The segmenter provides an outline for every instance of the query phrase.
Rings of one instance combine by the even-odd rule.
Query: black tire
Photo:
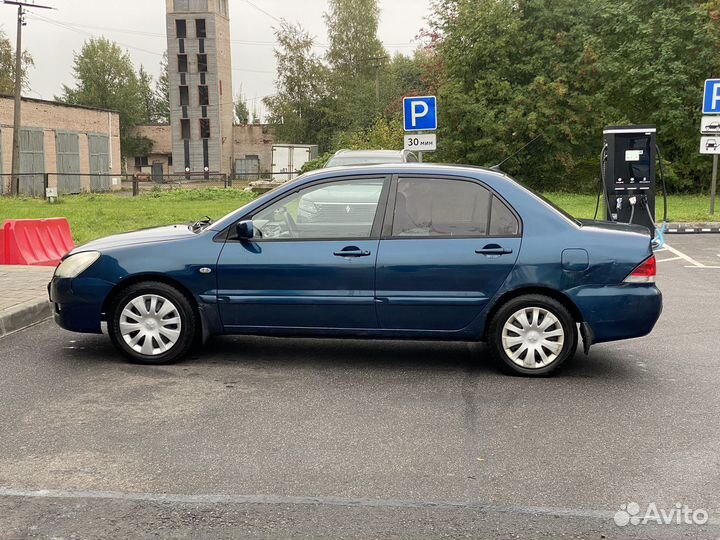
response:
[[[500,307],[493,317],[488,328],[487,341],[494,356],[515,373],[527,376],[544,376],[553,372],[576,353],[578,341],[578,334],[576,322],[565,306],[550,297],[536,294],[529,294],[512,299]],[[522,322],[514,316],[524,310],[534,311],[534,307],[538,309],[538,321],[533,320],[534,314],[525,314],[530,325],[527,329],[522,329]],[[547,313],[551,314],[557,322],[550,325],[544,332],[538,328],[545,323]],[[543,340],[543,336],[556,333],[562,328],[563,336],[552,336]],[[512,346],[512,340],[523,337],[524,342]],[[507,349],[513,354],[520,353],[519,359],[515,360],[508,354]],[[528,343],[536,348],[542,348],[541,352],[524,347]],[[555,354],[555,358],[545,363],[540,354],[550,358]],[[510,329],[505,333],[506,324],[514,326],[518,331]],[[527,363],[535,363],[538,367],[527,368]],[[504,341],[504,333],[508,339],[506,348]],[[548,348],[541,344],[548,343]],[[562,338],[562,346],[558,345]],[[548,322],[554,321],[549,317]],[[559,352],[552,350],[559,348]]]
[[[149,281],[131,285],[121,291],[114,299],[108,313],[108,332],[113,345],[133,363],[149,365],[163,365],[175,363],[188,353],[196,341],[199,326],[195,312],[188,298],[177,289],[164,283]],[[131,301],[144,297],[157,297],[170,303],[179,316],[180,323],[168,325],[167,330],[180,332],[173,344],[169,345],[170,339],[159,330],[156,336],[151,338],[149,346],[159,351],[148,354],[136,350],[127,343],[121,329],[123,311]],[[153,328],[164,325],[162,316],[157,323],[158,314],[157,308]],[[168,322],[177,319],[174,311],[166,316]],[[139,332],[128,334],[131,342],[138,334]],[[139,346],[144,345],[146,338],[140,336]],[[161,351],[158,338],[167,350]],[[151,299],[143,299],[142,302],[147,306]],[[125,323],[133,324],[130,319],[125,316]],[[138,316],[137,325],[143,324]],[[141,313],[136,308],[133,313]],[[149,329],[143,328],[143,332]]]

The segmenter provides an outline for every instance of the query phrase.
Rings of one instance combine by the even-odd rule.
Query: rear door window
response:
[[[497,196],[493,196],[493,200],[491,210],[491,214],[489,236],[515,236],[519,234],[520,230],[520,226],[518,220],[511,210]]]
[[[433,178],[399,178],[392,228],[392,237],[461,237],[514,236],[519,234],[519,222],[510,209],[488,189],[473,181]]]

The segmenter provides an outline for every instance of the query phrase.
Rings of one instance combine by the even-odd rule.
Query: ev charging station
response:
[[[650,125],[609,126],[604,131],[604,146],[601,161],[602,188],[605,196],[606,220],[611,221],[639,224],[648,228],[654,236],[656,231],[655,220],[656,196],[656,162],[657,156],[656,127]]]

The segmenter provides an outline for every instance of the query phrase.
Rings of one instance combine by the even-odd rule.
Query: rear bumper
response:
[[[71,279],[54,277],[48,286],[49,297],[54,306],[54,320],[58,325],[67,330],[83,333],[101,333],[102,307],[107,296],[113,288],[113,284],[102,280],[81,277]]]
[[[594,343],[599,343],[641,337],[650,334],[663,310],[662,293],[655,285],[643,285],[628,284],[619,286],[581,287],[567,292],[581,312],[584,320],[592,330]]]

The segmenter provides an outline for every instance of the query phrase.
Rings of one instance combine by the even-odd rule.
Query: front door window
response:
[[[253,217],[254,228],[263,240],[290,240],[299,239],[326,240],[337,239],[370,239],[384,182],[384,179],[363,179],[330,183],[311,187],[288,196],[264,209]]]

